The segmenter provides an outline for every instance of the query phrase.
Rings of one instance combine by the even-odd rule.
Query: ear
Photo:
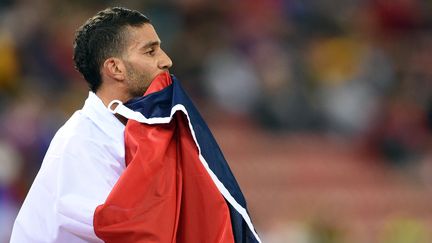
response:
[[[104,61],[102,69],[105,74],[106,75],[111,78],[117,81],[121,81],[125,80],[126,76],[126,69],[124,64],[122,60],[118,58],[112,57],[110,57]]]

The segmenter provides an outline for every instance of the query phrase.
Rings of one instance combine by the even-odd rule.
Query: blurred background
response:
[[[264,243],[335,243],[344,242],[421,243],[432,242],[432,14],[432,0],[316,0],[312,1],[290,0],[221,0],[114,1],[104,0],[0,0],[0,242],[8,242],[14,218],[40,166],[46,150],[55,132],[76,110],[81,108],[88,91],[86,83],[74,69],[72,61],[72,43],[75,30],[98,11],[109,6],[123,6],[139,10],[150,17],[163,42],[163,47],[175,63],[171,71],[180,79],[204,116],[218,141],[247,199],[250,214]]]

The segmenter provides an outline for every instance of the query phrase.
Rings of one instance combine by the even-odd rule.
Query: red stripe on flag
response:
[[[106,242],[177,242],[181,243],[208,242],[234,242],[229,210],[225,200],[201,163],[198,157],[198,151],[190,132],[187,119],[184,114],[177,113],[169,124],[157,125],[149,125],[130,120],[126,127],[125,135],[127,167],[109,195],[105,203],[97,207],[94,214],[94,229],[97,236]],[[167,80],[165,76],[162,80]]]

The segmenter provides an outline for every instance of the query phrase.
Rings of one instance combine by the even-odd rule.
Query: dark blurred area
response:
[[[350,242],[421,243],[432,242],[432,17],[432,1],[408,0],[318,0],[314,1],[284,0],[215,1],[205,0],[134,1],[0,0],[0,242],[7,242],[16,214],[40,166],[51,139],[57,130],[76,110],[81,108],[88,91],[85,81],[73,67],[72,46],[75,30],[98,11],[110,6],[122,6],[139,10],[149,16],[174,64],[171,72],[179,78],[199,108],[220,144],[248,200],[250,213],[263,242],[328,243]]]

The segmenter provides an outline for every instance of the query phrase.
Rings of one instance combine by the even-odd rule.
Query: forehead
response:
[[[140,48],[151,42],[156,42],[160,43],[160,40],[154,28],[151,24],[146,23],[142,25],[137,27],[132,27],[128,26],[126,30],[127,36],[128,34],[127,40],[128,38],[127,44],[127,49],[131,50]]]

